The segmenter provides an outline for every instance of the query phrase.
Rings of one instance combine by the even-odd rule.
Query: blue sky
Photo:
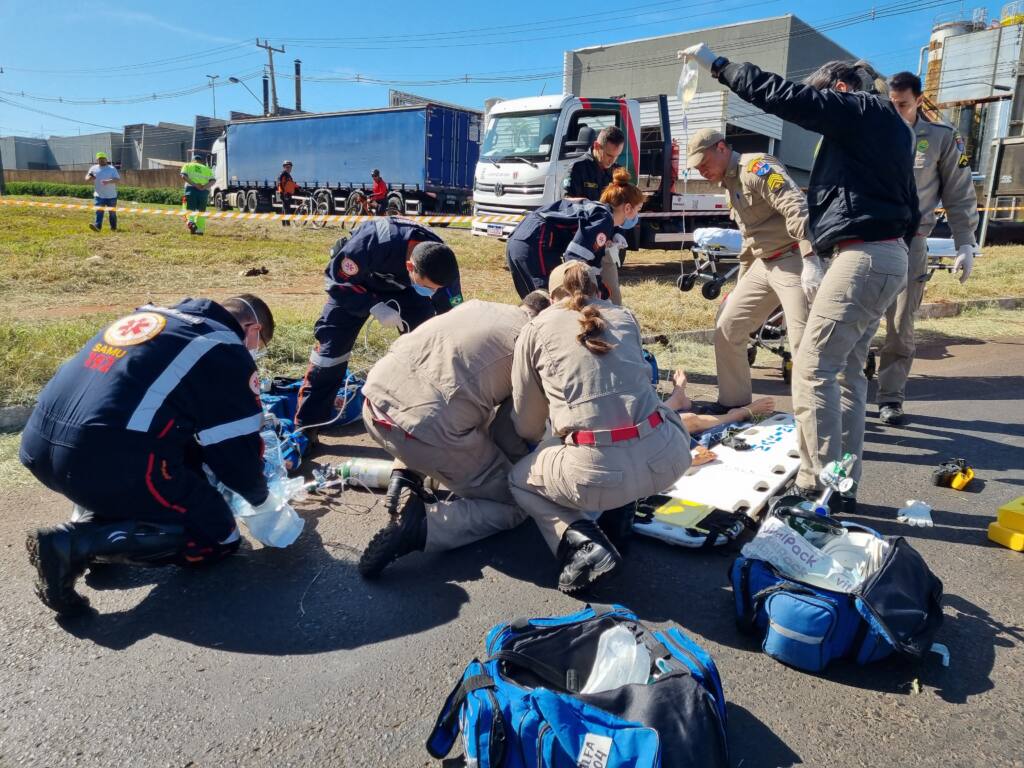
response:
[[[354,78],[398,81],[393,87],[441,100],[477,107],[489,96],[514,97],[561,91],[562,54],[568,49],[791,13],[818,27],[873,8],[929,8],[836,28],[826,33],[849,50],[873,61],[881,71],[916,70],[918,52],[937,16],[949,17],[978,6],[936,0],[827,3],[816,0],[654,0],[596,4],[593,14],[572,16],[582,3],[561,4],[538,0],[455,2],[245,2],[69,2],[0,0],[0,100],[0,135],[71,135],[121,127],[126,123],[167,121],[191,124],[195,113],[211,114],[214,102],[205,75],[220,75],[216,91],[217,115],[261,108],[243,86],[227,83],[228,76],[242,77],[258,97],[266,53],[254,46],[257,35],[287,49],[274,60],[280,71],[290,75],[295,57],[303,60],[303,108],[316,111],[386,106],[389,85],[345,80]],[[279,103],[293,107],[293,80],[278,77]],[[77,102],[132,98],[155,94],[162,97],[126,104]],[[998,15],[1001,3],[987,5],[990,19]],[[477,81],[434,83],[468,75]],[[174,97],[162,95],[195,89],[199,91]]]

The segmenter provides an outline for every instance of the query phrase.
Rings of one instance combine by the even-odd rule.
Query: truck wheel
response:
[[[214,208],[219,211],[223,211],[225,206],[224,205],[224,197],[222,191],[216,191],[214,198]]]
[[[248,212],[247,203],[247,195],[245,191],[236,193],[236,207],[239,212],[244,213]]]
[[[346,215],[354,216],[363,214],[363,204],[364,196],[361,192],[355,191],[348,196],[346,201],[345,210]]]
[[[714,281],[703,284],[701,291],[704,298],[708,300],[714,300],[721,294],[721,284],[715,281]]]
[[[317,210],[327,214],[331,214],[335,213],[333,196],[329,190],[318,190],[314,195],[314,199],[316,200]]]
[[[259,199],[256,190],[249,190],[247,197],[247,207],[249,211],[254,213],[258,211],[259,207]]]
[[[386,206],[386,216],[398,216],[402,215],[402,202],[401,198],[394,197],[387,199]]]

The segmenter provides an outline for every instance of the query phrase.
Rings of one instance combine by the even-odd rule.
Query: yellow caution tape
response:
[[[109,207],[75,203],[59,203],[30,200],[14,200],[0,198],[0,204],[12,206],[35,207],[69,210],[96,211],[100,210],[114,212],[121,214],[135,214],[185,217],[189,215],[200,215],[210,219],[266,221],[306,221],[320,223],[330,223],[353,224],[374,220],[381,217],[361,215],[313,214],[249,213],[214,211],[207,212],[187,211],[179,208],[173,209],[159,209],[131,206]],[[398,218],[425,223],[470,223],[477,221],[488,223],[517,223],[523,219],[522,215],[484,215],[480,216],[464,215],[398,216]]]

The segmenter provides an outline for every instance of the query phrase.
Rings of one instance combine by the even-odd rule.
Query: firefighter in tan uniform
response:
[[[630,311],[597,298],[597,284],[586,264],[571,260],[553,270],[549,284],[554,305],[524,327],[517,342],[512,372],[513,418],[519,436],[540,446],[513,467],[510,477],[511,491],[518,505],[532,517],[561,566],[559,589],[572,594],[615,572],[623,560],[613,540],[623,541],[631,531],[635,500],[669,488],[690,465],[689,438],[677,414],[662,404],[650,380],[650,370],[642,355],[640,326]]]
[[[717,318],[714,341],[719,391],[718,406],[724,411],[749,404],[753,398],[747,348],[750,336],[781,303],[786,319],[790,350],[795,357],[806,322],[808,307],[823,273],[808,238],[807,227],[808,215],[806,198],[777,159],[764,153],[740,154],[732,151],[721,131],[704,128],[689,140],[687,164],[707,179],[727,189],[732,217],[743,236],[740,273],[736,287],[722,304]],[[813,277],[807,285],[801,279],[806,268]]]
[[[902,71],[890,79],[890,99],[915,133],[915,152],[914,171],[921,215],[917,233],[910,245],[907,287],[887,310],[886,339],[881,350],[877,397],[880,421],[891,426],[904,423],[903,403],[905,399],[905,389],[915,354],[914,315],[921,303],[928,278],[927,239],[935,225],[935,210],[941,205],[945,210],[957,252],[954,270],[961,272],[961,284],[967,280],[972,269],[976,248],[975,230],[978,224],[977,198],[962,138],[950,125],[928,121],[918,112],[922,102],[921,80],[911,73]]]
[[[385,503],[392,519],[371,541],[358,563],[363,576],[374,577],[394,559],[415,550],[445,551],[519,525],[527,517],[514,503],[507,481],[512,464],[530,450],[516,434],[511,418],[511,378],[513,351],[521,329],[550,303],[546,293],[538,291],[527,295],[519,306],[473,300],[427,322],[395,341],[387,354],[372,367],[364,386],[363,421],[370,436],[396,459]],[[446,501],[435,500],[423,490],[423,475],[434,477],[459,498]]]

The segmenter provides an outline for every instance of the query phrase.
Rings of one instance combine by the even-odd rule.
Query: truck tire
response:
[[[403,199],[398,195],[387,198],[385,211],[387,216],[399,216],[403,214]]]
[[[235,193],[236,207],[239,212],[244,213],[248,211],[247,204],[247,194],[244,190],[239,192]]]
[[[315,192],[313,196],[316,202],[316,209],[321,212],[328,214],[335,214],[335,207],[334,198],[330,190],[324,189],[320,189]]]
[[[250,190],[247,195],[247,207],[250,212],[258,212],[259,208],[259,197],[256,190]]]
[[[218,211],[223,211],[225,208],[224,196],[222,191],[219,190],[215,193],[213,202],[214,204],[214,208]]]
[[[352,192],[346,199],[345,208],[345,214],[350,216],[361,215],[363,211],[363,201],[364,197],[363,193],[357,190]]]

